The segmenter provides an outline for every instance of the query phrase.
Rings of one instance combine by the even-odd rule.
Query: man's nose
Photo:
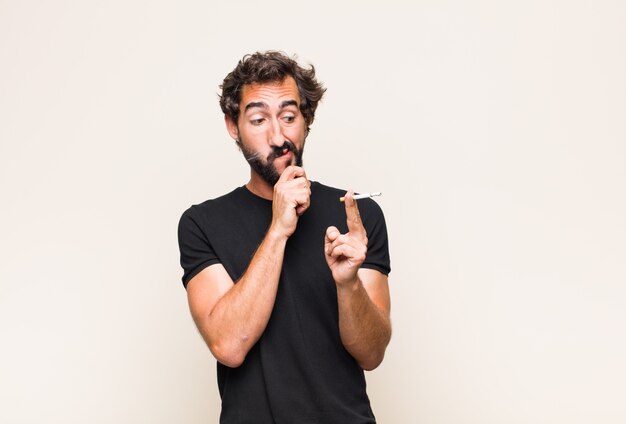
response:
[[[285,137],[282,130],[279,119],[272,119],[272,130],[270,135],[269,140],[270,145],[279,147],[283,145],[285,141]]]

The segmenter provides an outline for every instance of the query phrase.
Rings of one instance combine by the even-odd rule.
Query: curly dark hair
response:
[[[294,78],[300,95],[300,110],[305,120],[308,132],[314,120],[315,111],[326,90],[321,83],[315,79],[315,70],[312,64],[309,69],[302,68],[296,61],[282,52],[276,51],[267,51],[245,55],[239,62],[235,69],[227,75],[220,87],[222,91],[220,98],[220,105],[224,114],[237,124],[240,113],[239,106],[243,87],[250,84],[279,82],[290,76]]]

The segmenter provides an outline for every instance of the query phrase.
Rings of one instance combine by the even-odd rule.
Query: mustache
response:
[[[298,150],[294,144],[288,140],[285,140],[282,146],[273,146],[271,152],[268,156],[267,161],[272,162],[277,158],[283,156],[287,152],[292,152],[297,155],[298,154]]]

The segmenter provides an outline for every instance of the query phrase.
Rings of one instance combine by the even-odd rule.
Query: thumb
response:
[[[330,245],[335,241],[340,234],[339,230],[334,226],[331,226],[327,228],[325,236],[325,251],[328,255],[328,250]]]

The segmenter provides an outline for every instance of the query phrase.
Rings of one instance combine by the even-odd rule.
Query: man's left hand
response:
[[[327,228],[325,239],[325,257],[334,279],[337,285],[345,285],[356,284],[358,280],[357,272],[364,261],[366,257],[368,241],[366,231],[361,220],[356,200],[354,198],[354,193],[350,190],[346,195],[344,200],[347,219],[348,233],[342,235],[337,228],[333,226]]]

